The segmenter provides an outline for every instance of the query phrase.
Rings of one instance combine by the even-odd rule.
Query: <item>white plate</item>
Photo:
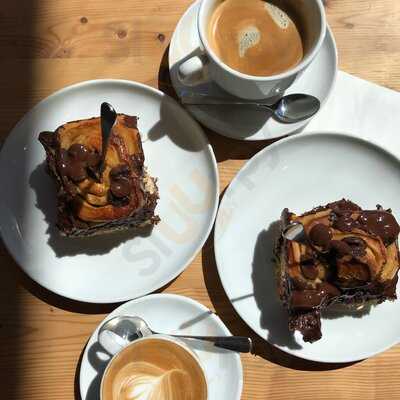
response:
[[[265,114],[255,110],[245,108],[218,106],[187,106],[188,111],[198,120],[207,127],[224,136],[244,140],[263,140],[281,137],[285,135],[292,134],[302,129],[309,121],[304,121],[294,124],[282,124],[271,118],[267,119]],[[192,91],[196,93],[209,94],[220,97],[228,96],[221,88],[212,81],[195,86],[188,87],[181,82],[178,77],[178,67],[181,61],[201,45],[197,29],[197,13],[200,1],[199,0],[190,6],[178,23],[171,40],[169,52],[169,64],[171,80],[178,97],[183,92]],[[328,26],[326,37],[319,53],[308,68],[286,92],[286,94],[297,93],[307,93],[315,96],[324,104],[332,90],[337,74],[337,51],[335,42],[331,31]]]
[[[6,141],[0,154],[0,180],[3,191],[0,200],[0,231],[7,248],[25,272],[34,280],[46,288],[63,296],[82,301],[101,303],[120,302],[147,294],[165,285],[183,271],[201,248],[209,234],[215,217],[218,200],[218,178],[216,162],[212,149],[199,125],[173,100],[159,91],[138,83],[114,80],[96,80],[82,83],[65,88],[39,103],[17,124]],[[150,236],[132,238],[132,231],[84,239],[60,237],[54,225],[56,206],[54,185],[44,168],[45,153],[37,138],[40,131],[54,129],[65,122],[99,115],[100,105],[104,100],[110,102],[118,112],[139,116],[138,125],[142,135],[145,158],[150,174],[158,178],[160,198],[156,211],[162,221],[152,232]]]
[[[326,133],[316,133],[297,136],[277,142],[257,154],[244,166],[229,186],[220,205],[215,228],[215,245],[216,261],[223,286],[231,302],[241,317],[255,332],[275,346],[289,353],[306,359],[323,362],[348,362],[366,358],[384,350],[400,341],[400,301],[387,302],[372,308],[370,314],[324,315],[322,322],[322,339],[312,344],[303,342],[298,332],[294,336],[288,333],[287,316],[277,297],[272,249],[279,230],[277,222],[283,208],[288,207],[292,212],[302,213],[316,206],[346,197],[366,208],[375,208],[376,203],[392,209],[398,221],[400,216],[400,184],[400,161],[375,145],[350,136]]]
[[[118,315],[142,316],[152,329],[163,333],[196,335],[225,336],[230,335],[229,331],[219,318],[203,305],[186,297],[170,294],[155,294],[128,302],[119,307],[110,314],[106,318],[96,329],[87,343],[82,359],[80,371],[80,391],[82,400],[97,400],[99,396],[99,387],[102,375],[110,358],[97,341],[98,330],[104,321]],[[224,399],[239,400],[241,395],[243,382],[242,367],[239,354],[227,350],[215,348],[212,344],[202,341],[189,341],[185,341],[198,356],[207,376],[209,396],[207,400],[220,400]]]

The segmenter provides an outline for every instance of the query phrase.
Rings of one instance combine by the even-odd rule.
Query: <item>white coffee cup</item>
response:
[[[99,398],[100,396],[100,400],[106,400],[104,394],[104,387],[106,379],[109,371],[113,366],[118,359],[124,353],[128,351],[129,352],[130,348],[136,346],[140,343],[145,341],[149,343],[155,340],[160,340],[165,342],[169,342],[178,347],[182,349],[191,359],[196,365],[197,363],[198,368],[202,373],[204,380],[206,392],[206,399],[208,399],[208,385],[207,378],[205,370],[200,361],[196,353],[183,341],[177,338],[173,337],[163,334],[155,334],[153,335],[137,339],[125,346],[115,353],[109,362],[104,372],[101,380]],[[141,379],[142,386],[152,386],[151,383],[147,385],[145,381]],[[145,393],[138,396],[140,399],[147,398]],[[156,377],[151,379],[157,379]],[[140,388],[137,389],[140,391]]]
[[[199,9],[197,17],[197,25],[201,46],[182,61],[179,67],[179,77],[184,85],[195,85],[207,80],[211,79],[226,91],[238,97],[246,99],[263,99],[282,95],[305,69],[309,66],[320,50],[326,34],[326,18],[324,8],[321,0],[282,0],[276,4],[281,4],[283,9],[291,9],[295,11],[298,22],[298,27],[303,40],[304,56],[301,62],[293,68],[283,73],[270,76],[254,76],[245,74],[235,70],[223,62],[215,53],[209,44],[208,35],[208,25],[214,11],[222,0],[202,0]]]

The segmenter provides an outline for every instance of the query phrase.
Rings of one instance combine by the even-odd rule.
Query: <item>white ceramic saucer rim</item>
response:
[[[250,159],[246,163],[235,176],[229,185],[220,203],[219,210],[223,209],[227,198],[228,198],[236,183],[246,171],[249,166],[264,155],[282,144],[292,141],[301,140],[307,137],[334,137],[339,140],[343,139],[358,142],[375,150],[384,154],[389,157],[400,165],[400,158],[379,145],[375,140],[367,140],[353,135],[347,132],[325,131],[316,131],[304,133],[300,135],[291,136],[278,141],[263,149]],[[383,352],[400,343],[400,334],[398,339],[393,341],[386,345],[374,351],[366,351],[356,357],[342,358],[338,359],[326,357],[322,359],[320,358],[301,354],[289,348],[277,345],[273,343],[269,343],[281,350],[296,357],[311,361],[323,363],[349,363],[367,359]],[[229,291],[223,280],[222,265],[221,259],[222,255],[219,252],[219,247],[216,240],[219,230],[219,219],[220,213],[218,212],[215,224],[214,244],[216,264],[221,283],[232,305],[242,320],[262,339],[268,341],[263,337],[262,333],[252,321],[248,321],[243,313],[236,303],[231,301]]]
[[[205,306],[189,297],[170,293],[159,293],[155,294],[151,294],[131,300],[119,306],[106,316],[97,326],[90,336],[87,342],[82,356],[82,360],[87,360],[89,348],[88,343],[94,338],[102,324],[114,316],[119,315],[119,310],[123,311],[125,307],[129,307],[129,305],[147,301],[150,300],[161,300],[168,298],[189,303],[198,308],[204,312],[210,312],[210,310]],[[240,376],[238,383],[238,393],[235,399],[229,399],[232,400],[240,400],[243,389],[243,368],[240,356],[238,353],[232,352],[232,355],[235,359],[235,363]],[[211,312],[210,315],[218,326],[220,327],[227,336],[232,334],[216,313]],[[84,373],[83,364],[81,364],[79,374],[79,382],[80,394],[83,400],[84,391],[82,385],[83,378]]]
[[[204,235],[203,235],[191,257],[185,263],[166,278],[149,288],[145,293],[132,297],[132,295],[109,299],[110,298],[98,299],[92,301],[84,297],[74,295],[74,297],[68,296],[61,291],[47,286],[37,280],[30,272],[29,268],[22,267],[23,263],[19,254],[13,250],[13,246],[6,235],[2,234],[3,230],[3,226],[0,220],[0,236],[3,240],[6,249],[23,271],[32,279],[46,289],[58,295],[69,298],[76,301],[98,304],[106,304],[122,302],[141,297],[160,289],[181,274],[191,263],[202,248],[210,234],[214,225],[216,216],[218,210],[220,186],[217,162],[213,149],[202,127],[192,115],[170,96],[159,90],[139,82],[120,79],[96,79],[79,82],[62,88],[43,99],[39,102],[22,117],[12,129],[0,149],[0,165],[10,143],[13,132],[18,130],[19,126],[23,124],[26,119],[45,103],[76,89],[80,89],[101,84],[113,84],[128,85],[134,89],[139,88],[143,90],[147,90],[155,95],[165,98],[183,111],[192,121],[197,126],[199,135],[201,134],[203,140],[206,145],[205,149],[209,152],[213,176],[216,184],[215,191],[215,195],[213,199],[213,207],[208,227]]]
[[[330,86],[324,98],[320,99],[321,107],[319,111],[312,117],[302,122],[296,124],[295,128],[287,133],[279,137],[275,135],[267,139],[260,137],[258,138],[253,136],[245,137],[238,137],[234,135],[230,135],[229,132],[224,132],[217,130],[201,121],[190,111],[190,107],[184,106],[184,107],[197,121],[221,135],[231,139],[243,141],[257,141],[270,140],[292,135],[305,128],[307,124],[317,117],[320,111],[330,97],[336,84],[338,73],[338,51],[336,42],[331,28],[327,22],[325,37],[322,43],[321,48],[324,46],[326,40],[330,40],[330,44],[333,48],[334,64],[334,70]],[[200,0],[195,0],[185,11],[179,20],[172,35],[170,43],[177,42],[178,28],[182,21],[194,8],[199,6]],[[171,51],[169,51],[169,67],[171,71]],[[313,63],[317,61],[318,53],[312,62]],[[178,91],[176,91],[178,98],[180,98]],[[299,76],[299,81],[303,76]],[[175,90],[175,87],[172,80],[172,83]],[[200,44],[200,37],[199,42]]]

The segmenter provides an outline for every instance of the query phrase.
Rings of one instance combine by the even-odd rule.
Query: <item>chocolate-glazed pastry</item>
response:
[[[52,132],[41,132],[38,138],[46,150],[48,170],[57,183],[58,228],[62,234],[69,236],[90,236],[130,228],[156,224],[160,219],[154,213],[158,198],[158,191],[155,179],[149,176],[144,165],[144,155],[136,117],[119,114],[113,127],[106,151],[105,165],[99,181],[98,174],[101,159],[102,143],[100,117],[66,123]]]
[[[332,305],[360,306],[371,302],[377,304],[387,300],[396,300],[396,285],[398,277],[399,261],[398,235],[400,231],[399,225],[390,210],[385,210],[378,206],[376,210],[363,210],[357,205],[345,199],[315,209],[300,216],[291,213],[286,209],[282,212],[281,221],[282,232],[290,223],[302,223],[305,233],[305,239],[301,243],[287,239],[282,234],[278,239],[276,249],[278,288],[280,297],[289,314],[289,329],[293,331],[297,330],[301,332],[305,341],[312,342],[321,339],[321,310]]]

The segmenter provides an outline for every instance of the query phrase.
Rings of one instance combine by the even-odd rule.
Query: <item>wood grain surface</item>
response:
[[[4,137],[29,108],[52,92],[75,82],[98,78],[120,78],[138,81],[170,91],[166,59],[170,39],[177,22],[191,0],[17,0],[2,0],[0,8],[0,139]],[[0,399],[53,400],[79,400],[78,381],[79,361],[87,339],[100,320],[117,305],[102,306],[79,303],[62,298],[43,289],[24,275],[1,244],[0,249]],[[357,400],[400,399],[400,345],[371,359],[352,364],[327,365],[303,361],[284,354],[256,337],[235,313],[222,289],[216,270],[211,237],[187,270],[163,290],[191,297],[214,310],[234,334],[251,335],[256,342],[257,356],[243,356],[244,376],[243,400],[315,400]],[[326,0],[326,8],[329,22],[337,40],[341,69],[390,88],[400,90],[400,0]],[[207,131],[218,160],[222,190],[228,184],[244,162],[268,143],[247,144],[223,138]]]

